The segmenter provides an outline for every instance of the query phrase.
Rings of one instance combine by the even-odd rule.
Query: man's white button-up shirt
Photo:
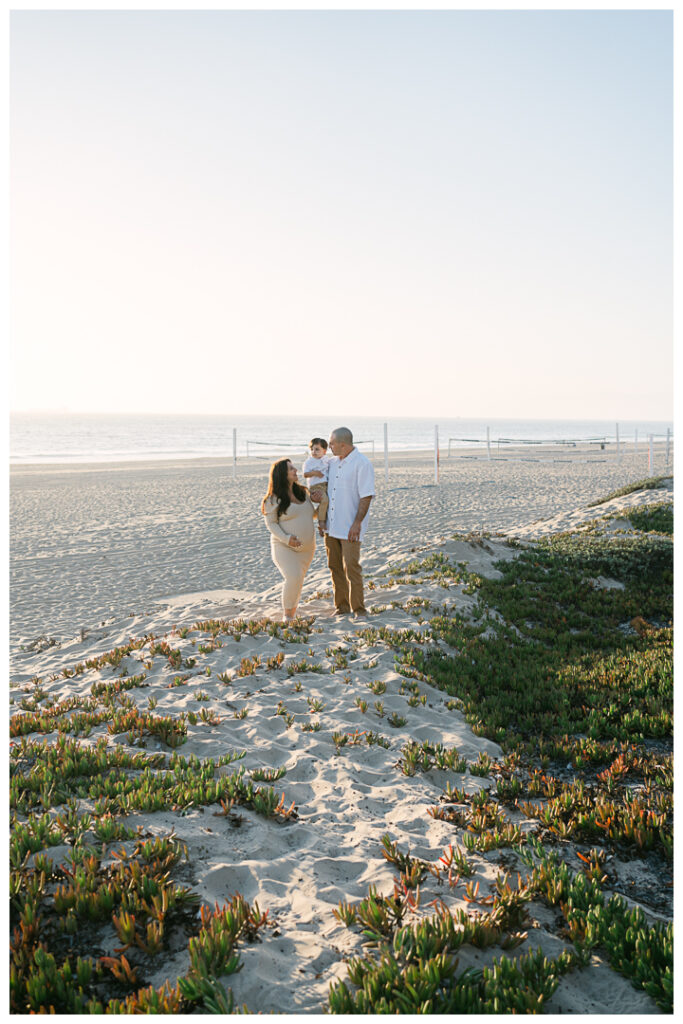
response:
[[[345,458],[333,457],[329,464],[328,489],[329,506],[328,513],[328,532],[329,536],[344,540],[348,539],[348,534],[355,520],[361,498],[375,495],[374,469],[369,459],[355,447]],[[361,523],[360,541],[362,541],[366,532],[368,523],[368,514]]]

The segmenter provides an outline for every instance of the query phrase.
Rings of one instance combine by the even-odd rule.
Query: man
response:
[[[329,443],[333,456],[329,464],[327,531],[325,539],[328,564],[331,572],[336,614],[354,613],[357,618],[367,615],[364,603],[363,581],[360,563],[361,544],[367,529],[367,514],[375,491],[373,465],[354,445],[352,433],[348,428],[340,427],[332,432]]]

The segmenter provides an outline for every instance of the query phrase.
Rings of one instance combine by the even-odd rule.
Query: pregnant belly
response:
[[[290,529],[286,531],[289,536],[296,536],[301,543],[302,548],[291,548],[291,550],[300,551],[305,549],[308,550],[315,547],[315,532],[312,522],[310,526],[304,527],[303,526],[299,529]],[[280,544],[286,547],[290,547],[288,541],[282,540],[271,535],[271,540],[273,544]]]

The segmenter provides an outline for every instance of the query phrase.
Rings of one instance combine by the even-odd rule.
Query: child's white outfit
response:
[[[305,460],[303,467],[303,474],[313,471],[317,471],[323,473],[323,477],[304,477],[306,485],[311,489],[316,489],[321,491],[321,499],[318,506],[318,522],[325,522],[327,518],[328,506],[327,483],[328,483],[329,465],[332,457],[328,454],[318,458],[311,456]]]

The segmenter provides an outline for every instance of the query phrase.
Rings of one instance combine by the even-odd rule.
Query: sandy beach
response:
[[[439,486],[434,486],[433,460],[426,454],[392,456],[388,487],[381,458],[376,458],[377,493],[363,559],[371,615],[366,623],[325,618],[330,609],[329,579],[321,544],[307,578],[300,612],[309,623],[296,643],[265,627],[218,633],[200,625],[207,620],[279,620],[280,586],[258,507],[268,473],[265,461],[241,462],[235,481],[229,460],[14,469],[11,476],[12,714],[35,678],[53,698],[86,697],[95,684],[144,674],[144,685],[126,692],[138,708],[175,716],[195,715],[179,754],[204,758],[233,751],[243,755],[227,769],[256,773],[283,771],[271,785],[297,812],[292,820],[265,818],[246,807],[238,815],[216,816],[217,806],[129,815],[126,823],[153,835],[173,831],[189,849],[188,883],[211,908],[238,892],[270,915],[259,941],[241,946],[242,971],[223,980],[252,1013],[322,1013],[331,982],[345,978],[349,959],[362,951],[361,936],[334,916],[340,902],[359,901],[371,885],[390,893],[397,873],[381,852],[383,834],[416,857],[435,864],[451,844],[462,839],[452,824],[426,813],[453,778],[470,793],[491,786],[491,779],[437,768],[409,776],[400,767],[408,740],[453,746],[470,766],[484,755],[500,759],[500,746],[474,732],[443,691],[416,680],[396,661],[395,651],[367,628],[427,632],[426,608],[443,606],[466,615],[476,600],[465,585],[404,581],[391,570],[408,559],[436,552],[485,578],[500,575],[493,562],[516,556],[508,536],[527,543],[537,537],[580,527],[612,512],[673,499],[672,490],[640,491],[591,509],[590,503],[649,473],[643,452],[582,463],[441,458]],[[556,1013],[658,1013],[655,1002],[595,955],[590,967],[564,977],[545,1010]],[[114,668],[106,663],[68,673],[131,640],[154,634],[178,652],[178,668],[152,653],[152,640],[134,649]],[[554,956],[566,946],[548,916],[537,919],[526,946]],[[487,892],[501,870],[496,850],[476,856],[473,880]],[[173,984],[188,965],[181,949],[146,978],[150,985]],[[490,951],[466,947],[459,954],[460,969],[491,963]],[[430,875],[422,882],[422,907],[447,896],[442,883]],[[112,736],[103,722],[86,739],[92,745],[101,735],[128,750],[126,732]],[[68,847],[53,846],[48,854],[58,864]],[[148,754],[166,749],[151,737],[144,744]],[[472,908],[462,895],[452,895],[451,907]],[[487,539],[453,538],[473,531],[493,534]],[[196,718],[202,708],[215,717],[213,726]],[[667,473],[662,457],[654,472]]]
[[[279,576],[271,561],[268,540],[259,509],[267,484],[268,460],[238,460],[236,481],[231,460],[204,459],[195,461],[11,467],[10,522],[11,651],[43,634],[63,641],[79,632],[130,617],[130,628],[138,628],[139,615],[175,604],[184,595],[218,591],[238,591],[263,598],[264,615],[276,613]],[[647,455],[641,444],[641,451],[577,461],[560,452],[556,461],[530,462],[526,451],[512,452],[506,461],[481,459],[481,452],[460,452],[458,458],[441,456],[439,486],[435,486],[432,453],[391,453],[387,485],[381,455],[374,457],[377,490],[364,552],[366,572],[383,566],[388,556],[401,554],[455,532],[527,530],[531,523],[567,515],[631,481],[648,476]],[[324,547],[320,544],[307,580],[307,590],[327,586]],[[664,450],[658,446],[654,473],[666,473]]]

